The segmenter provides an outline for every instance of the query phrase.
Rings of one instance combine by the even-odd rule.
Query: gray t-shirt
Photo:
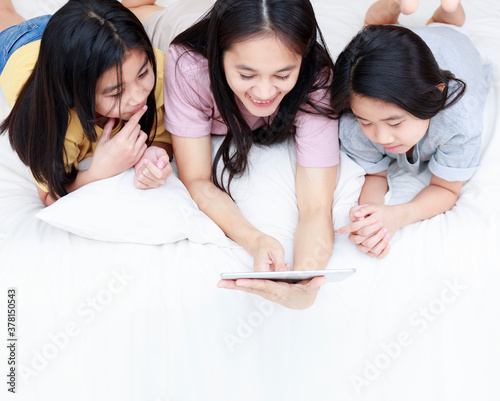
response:
[[[479,165],[482,128],[482,113],[486,96],[489,88],[489,69],[482,66],[479,54],[466,34],[443,24],[434,24],[430,26],[410,29],[423,39],[432,51],[441,69],[448,70],[467,84],[466,91],[461,99],[452,106],[440,112],[431,119],[428,131],[414,148],[411,163],[406,154],[389,153],[383,146],[371,142],[363,133],[359,124],[352,114],[343,115],[340,120],[339,133],[341,149],[362,167],[369,175],[386,170],[392,160],[396,160],[399,167],[416,175],[428,167],[431,173],[447,181],[465,181],[471,177]]]

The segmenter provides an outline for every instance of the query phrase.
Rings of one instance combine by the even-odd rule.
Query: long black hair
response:
[[[432,52],[422,38],[407,28],[390,25],[370,25],[361,30],[350,42],[336,60],[331,88],[331,98],[332,106],[339,116],[345,113],[351,112],[350,103],[353,95],[380,99],[398,106],[420,119],[430,119],[442,110],[456,103],[463,95],[466,89],[466,83],[457,78],[449,71],[440,69]]]
[[[10,114],[0,127],[0,133],[9,132],[10,143],[23,162],[29,166],[35,179],[49,188],[49,192],[53,197],[67,195],[67,186],[75,179],[77,172],[75,166],[67,166],[64,144],[70,117],[70,111],[74,109],[89,141],[93,142],[97,140],[95,125],[103,122],[97,120],[95,106],[96,87],[98,79],[110,68],[116,68],[118,83],[122,83],[121,68],[128,51],[135,49],[143,50],[152,65],[156,79],[156,62],[153,49],[141,22],[130,11],[115,0],[70,0],[51,17],[43,34],[38,58],[30,76],[22,88]],[[156,103],[154,87],[147,100],[148,110],[141,119],[140,124],[143,131],[149,133],[156,124]]]
[[[212,168],[212,180],[216,186],[230,194],[229,187],[233,178],[245,171],[248,161],[248,153],[253,143],[269,145],[282,142],[295,136],[294,120],[298,111],[304,111],[334,117],[329,105],[319,105],[309,100],[310,94],[317,90],[327,88],[330,83],[332,71],[334,66],[317,23],[312,5],[309,0],[218,0],[201,20],[175,38],[172,43],[183,46],[204,56],[208,61],[211,88],[217,107],[228,130],[223,142],[215,156]],[[249,127],[238,107],[235,97],[226,80],[223,65],[223,55],[234,43],[265,36],[270,34],[274,35],[289,49],[302,57],[302,61],[297,83],[294,87],[281,101],[278,111],[270,125],[252,131]],[[226,170],[229,174],[227,188],[217,176],[217,164],[222,157],[223,165],[222,176]],[[233,145],[235,150],[231,151]]]

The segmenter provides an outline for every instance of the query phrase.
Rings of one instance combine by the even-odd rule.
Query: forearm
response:
[[[232,199],[224,192],[218,188],[210,180],[194,180],[186,185],[188,190],[200,209],[218,225],[223,230],[226,235],[244,248],[251,254],[255,248],[258,238],[264,234],[246,220]]]
[[[386,171],[380,173],[374,174],[367,174],[365,177],[365,182],[362,188],[359,199],[359,205],[371,203],[378,204],[383,204],[385,196],[388,190],[388,185],[386,175]]]
[[[301,216],[295,233],[294,250],[294,270],[317,270],[324,269],[330,258],[333,249],[334,241],[334,234],[331,211],[331,210],[320,211],[305,213]]]
[[[431,183],[431,184],[418,193],[416,197],[411,201],[407,203],[393,206],[394,213],[397,215],[400,223],[400,227],[416,222],[428,219],[445,212],[451,209],[457,201],[461,184],[458,186],[458,190],[453,190]]]
[[[92,171],[90,169],[86,169],[88,170],[79,171],[74,181],[68,185],[66,187],[67,192],[70,193],[90,183],[91,183],[107,177],[100,177],[93,175]]]

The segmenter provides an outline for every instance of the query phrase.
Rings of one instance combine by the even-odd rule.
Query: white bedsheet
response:
[[[7,288],[17,287],[17,395],[7,393],[8,343],[5,329],[0,337],[0,365],[4,384],[0,387],[0,400],[74,400],[209,401],[354,400],[385,401],[500,400],[500,341],[500,262],[498,257],[500,220],[497,202],[500,195],[500,117],[500,3],[486,0],[462,0],[468,16],[466,27],[485,62],[493,63],[493,83],[484,114],[485,130],[480,169],[464,187],[456,207],[441,216],[405,227],[394,237],[389,257],[375,261],[362,254],[344,237],[338,235],[329,267],[355,267],[358,273],[344,282],[324,285],[313,308],[303,311],[293,311],[251,295],[216,288],[220,272],[251,269],[251,258],[241,249],[225,249],[183,241],[158,246],[100,242],[69,234],[34,218],[41,205],[27,168],[20,163],[4,136],[0,138],[0,274],[1,326],[7,327]],[[334,58],[361,26],[370,1],[315,0],[313,5]],[[14,0],[14,4],[25,18],[53,12],[64,2],[59,0]],[[413,16],[401,18],[401,22],[413,25],[424,23],[438,2],[422,0],[420,8]],[[418,181],[402,175],[394,178],[409,191],[418,191]],[[2,96],[0,100],[0,118],[7,116],[8,109]],[[283,239],[287,254],[291,255],[292,240]]]

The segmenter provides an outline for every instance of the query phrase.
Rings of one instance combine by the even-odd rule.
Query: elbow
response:
[[[38,187],[37,188],[38,194],[40,199],[45,206],[49,206],[56,202],[57,199],[54,199],[49,193],[44,191]]]

